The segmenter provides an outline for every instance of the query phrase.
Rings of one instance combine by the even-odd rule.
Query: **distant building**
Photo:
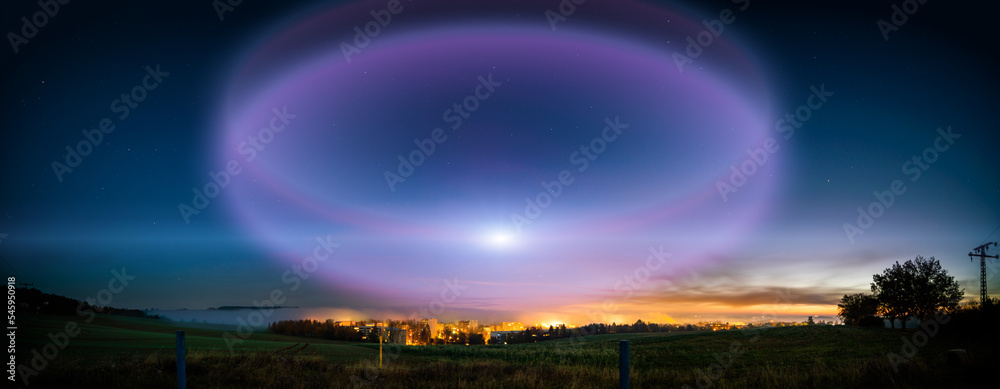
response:
[[[426,323],[428,326],[429,332],[432,339],[440,337],[439,331],[441,330],[438,323],[437,319],[432,318],[430,319],[426,319]]]
[[[408,332],[407,330],[394,327],[389,327],[389,335],[387,339],[388,343],[399,344],[407,344],[407,336]]]
[[[491,328],[495,331],[522,331],[525,329],[523,323],[519,322],[504,322],[495,325]]]
[[[355,326],[354,329],[360,333],[361,333],[362,337],[362,339],[367,339],[368,335],[370,334],[373,327],[364,325],[358,325],[360,326]]]
[[[398,344],[407,344],[407,336],[408,332],[407,330],[395,327],[385,327],[365,325],[356,327],[354,328],[362,334],[363,338],[367,340],[369,335],[371,335],[373,328],[381,328],[388,331],[388,336],[382,339],[384,342]]]
[[[522,330],[520,331],[491,331],[489,334],[489,339],[494,340],[496,340],[508,334],[516,334],[521,333],[524,331]]]
[[[479,326],[478,321],[474,320],[463,320],[458,322],[457,328],[462,331],[467,332],[476,332]]]

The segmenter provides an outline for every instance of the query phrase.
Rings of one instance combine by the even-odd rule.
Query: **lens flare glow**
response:
[[[672,243],[677,260],[655,277],[663,278],[699,267],[739,241],[742,231],[767,212],[778,157],[756,168],[752,181],[722,202],[716,184],[769,136],[771,116],[763,81],[745,53],[720,37],[699,61],[680,72],[672,54],[683,49],[684,36],[698,34],[701,25],[679,13],[636,3],[616,3],[613,7],[595,4],[553,33],[547,23],[532,24],[495,16],[449,21],[434,20],[434,6],[412,5],[348,62],[337,42],[351,40],[346,27],[364,22],[361,5],[313,12],[257,43],[233,73],[213,159],[239,162],[244,171],[225,193],[234,215],[281,259],[299,261],[316,235],[334,234],[343,244],[346,260],[320,271],[323,278],[349,288],[386,291],[385,295],[429,293],[426,280],[461,275],[488,284],[508,284],[525,276],[521,267],[488,265],[470,258],[509,255],[507,264],[531,264],[541,278],[575,260],[572,270],[546,280],[551,284],[524,284],[505,297],[530,296],[556,286],[582,287],[631,261],[621,253],[636,252],[632,262],[640,265],[647,247]],[[488,232],[486,240],[493,248],[518,246],[517,255],[481,251],[483,235],[472,234],[483,219],[498,221],[506,232]],[[629,25],[592,25],[585,12],[619,14]],[[612,120],[628,125],[613,141],[605,129]],[[392,265],[372,273],[367,263],[375,258]],[[487,299],[496,292],[483,289],[465,295],[474,299]],[[266,130],[278,113],[281,129]],[[476,95],[474,109],[469,109],[468,97]],[[432,142],[437,130],[447,139]],[[459,103],[469,112],[455,114]],[[481,86],[491,81],[487,97]]]
[[[494,233],[490,238],[490,242],[495,246],[507,246],[512,244],[513,240],[511,236],[505,233]]]

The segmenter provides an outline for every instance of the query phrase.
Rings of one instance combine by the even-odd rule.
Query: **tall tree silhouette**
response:
[[[964,295],[957,281],[942,268],[939,261],[932,257],[928,259],[918,255],[914,260],[909,260],[901,265],[897,262],[881,274],[874,275],[871,288],[880,303],[879,312],[891,319],[903,319],[914,316],[923,320],[929,319],[940,310],[954,310]]]

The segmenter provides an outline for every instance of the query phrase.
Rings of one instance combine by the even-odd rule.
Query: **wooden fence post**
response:
[[[186,352],[185,337],[185,332],[181,330],[176,331],[176,359],[177,381],[177,389],[186,389],[186,365],[185,356]]]
[[[619,384],[620,389],[629,389],[629,340],[620,340],[619,355]]]

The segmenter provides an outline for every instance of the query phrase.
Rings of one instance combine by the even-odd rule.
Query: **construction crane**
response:
[[[997,242],[989,242],[974,248],[973,251],[968,254],[971,262],[973,257],[979,257],[981,262],[981,298],[980,302],[981,306],[985,304],[988,298],[987,291],[986,259],[987,258],[998,259],[998,255],[988,255],[987,252],[990,246],[997,246]]]

